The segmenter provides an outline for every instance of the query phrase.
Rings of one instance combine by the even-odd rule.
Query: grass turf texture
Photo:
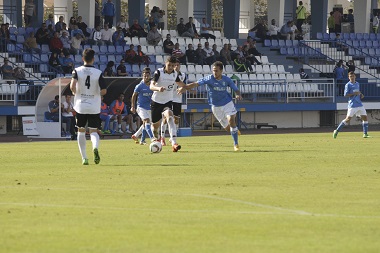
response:
[[[99,150],[102,162],[98,165],[94,164],[89,140],[87,147],[90,165],[82,167],[76,141],[53,142],[7,143],[0,144],[1,167],[0,172],[0,252],[209,252],[309,252],[378,252],[380,245],[380,183],[380,160],[378,153],[380,135],[377,131],[370,134],[375,138],[363,139],[360,132],[341,132],[336,140],[329,134],[291,134],[241,135],[240,140],[241,152],[233,152],[232,139],[230,135],[180,138],[183,149],[175,154],[167,145],[160,154],[150,154],[148,146],[137,145],[131,140],[101,140]]]

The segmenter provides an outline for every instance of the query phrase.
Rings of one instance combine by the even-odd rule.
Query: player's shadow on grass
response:
[[[250,150],[242,149],[238,152],[236,152],[229,150],[222,150],[224,151],[218,150],[208,150],[207,153],[275,153],[292,152],[299,152],[304,150]],[[187,153],[204,153],[204,151],[188,151],[190,152],[186,152]],[[180,153],[186,153],[184,152],[182,152]]]

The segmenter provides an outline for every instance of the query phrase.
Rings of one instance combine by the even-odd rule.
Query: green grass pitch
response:
[[[66,141],[15,143],[0,143],[0,253],[29,252],[100,252],[154,252],[171,253],[204,252],[208,253],[239,252],[279,253],[290,252],[325,253],[380,252],[380,179],[379,132],[371,132],[373,138],[363,139],[359,132],[341,132],[336,140],[331,133],[242,135],[240,139],[241,152],[233,152],[232,137],[227,135],[178,138],[183,149],[174,154],[168,146],[159,154],[150,154],[148,146],[137,145],[131,140],[100,140],[101,164],[94,164],[89,140],[87,147],[90,162],[90,166],[82,166],[76,141]]]

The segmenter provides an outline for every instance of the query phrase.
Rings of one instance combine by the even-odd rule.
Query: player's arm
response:
[[[155,91],[161,92],[165,91],[165,87],[160,86],[159,87],[157,82],[160,76],[160,71],[158,70],[156,70],[150,84],[150,90]]]
[[[198,82],[194,82],[192,83],[183,85],[185,86],[180,86],[180,88],[178,90],[178,94],[182,94],[187,90],[191,90],[191,89],[199,86]]]
[[[137,91],[136,93],[135,91],[132,95],[131,100],[131,111],[133,114],[136,113],[135,105],[136,103],[136,99],[138,95]]]
[[[107,86],[102,74],[101,74],[98,81],[101,91],[100,89],[100,95],[102,96],[106,95],[107,91]]]
[[[76,89],[78,78],[76,70],[74,69],[72,72],[72,77],[70,85],[70,89],[74,96],[76,93]]]
[[[242,100],[241,92],[240,91],[236,85],[232,80],[233,79],[229,79],[229,86],[232,87],[230,88],[234,90],[235,94],[235,98],[238,100]]]

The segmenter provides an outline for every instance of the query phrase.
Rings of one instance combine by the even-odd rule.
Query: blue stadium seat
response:
[[[356,34],[354,33],[350,33],[349,36],[351,40],[356,40],[357,38],[356,39]]]
[[[329,40],[331,40],[332,41],[336,39],[336,34],[334,33],[330,33],[329,36]]]
[[[344,40],[349,40],[350,38],[350,34],[348,33],[343,33],[345,34],[341,34],[341,38]]]
[[[102,54],[107,54],[108,52],[108,47],[104,45],[103,45],[99,47],[99,53]]]
[[[371,40],[366,40],[368,41],[363,40],[365,43],[367,48],[372,48],[373,46],[373,44]]]
[[[283,47],[281,48],[280,49],[280,54],[283,55],[287,55],[287,48]],[[289,47],[288,49],[290,49]]]
[[[363,40],[363,33],[356,33],[356,39],[359,40]]]
[[[41,61],[46,63],[47,62],[49,61],[49,55],[47,54],[41,54]]]
[[[32,54],[32,55],[31,59],[33,63],[41,63],[42,62],[39,54]]]
[[[96,54],[99,54],[100,51],[99,46],[95,45],[93,45],[92,48]]]
[[[121,59],[122,60],[124,56],[124,54],[116,54],[115,57],[115,61],[118,63],[120,63]]]
[[[363,40],[370,40],[370,35],[367,33],[363,33]]]
[[[293,44],[292,40],[286,40],[285,43],[286,47],[292,47],[293,45]]]
[[[279,48],[287,46],[285,44],[285,40],[279,40],[278,44]]]
[[[108,52],[111,54],[115,54],[116,53],[116,49],[115,46],[111,45],[109,46],[108,47]]]
[[[360,47],[359,46],[359,41],[357,40],[352,40],[352,46],[356,48]]]
[[[380,56],[380,48],[376,48],[375,50],[375,54],[376,56]]]
[[[287,55],[292,56],[294,56],[294,48],[290,47],[292,48],[288,48],[286,49],[287,51]]]
[[[323,38],[323,34],[321,32],[317,32],[317,38],[318,40],[322,40]]]
[[[27,27],[25,31],[25,35],[28,36],[30,36],[28,35],[32,32],[34,32],[34,28],[32,27]]]
[[[362,40],[360,40],[359,43],[359,47],[361,48],[365,48],[366,46],[366,42]]]
[[[26,29],[23,27],[18,27],[17,31],[18,35],[20,35],[25,36],[26,34]]]
[[[330,35],[327,33],[323,33],[323,40],[326,41],[330,40]]]
[[[376,40],[377,40],[376,35],[375,33],[370,33],[369,35],[369,39],[373,41]]]
[[[50,51],[49,45],[45,44],[42,44],[41,49],[42,53],[49,53]]]
[[[372,40],[372,45],[374,48],[378,48],[380,44],[379,45],[379,41],[375,40],[373,42]]]
[[[279,46],[278,40],[271,40],[271,48],[272,48],[276,49],[280,47]]]
[[[25,54],[23,54],[23,62],[26,63],[32,63],[32,58],[31,54],[27,53]]]
[[[271,46],[271,40],[267,39],[265,40],[264,41],[264,46],[269,47]]]
[[[120,54],[121,53],[125,53],[123,46],[118,45],[117,47],[116,45],[116,52]]]
[[[99,57],[99,63],[107,63],[108,62],[107,55],[101,54]]]

